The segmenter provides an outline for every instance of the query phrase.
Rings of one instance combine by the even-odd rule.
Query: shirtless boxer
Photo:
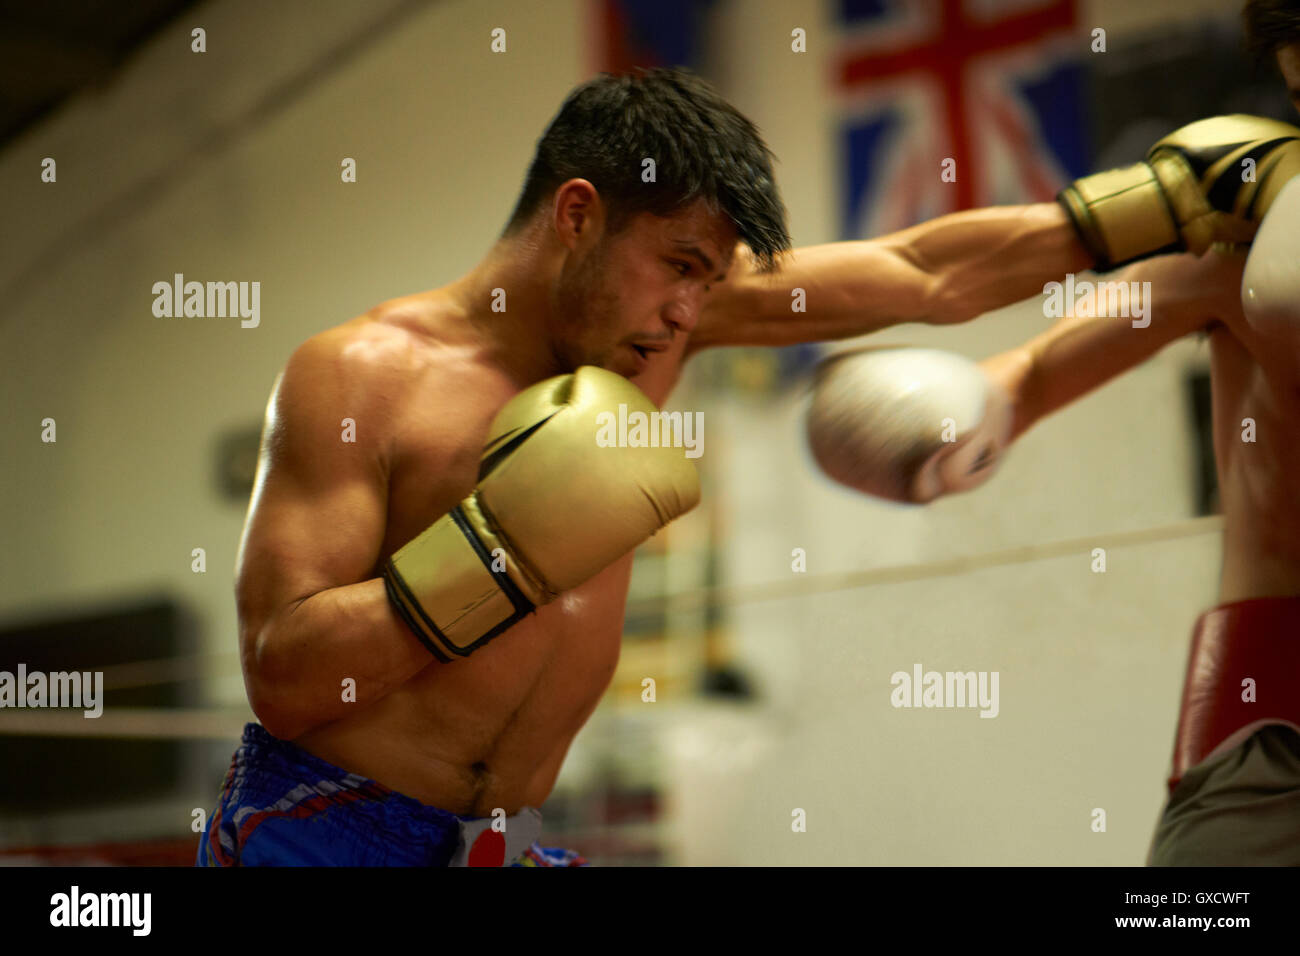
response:
[[[1224,523],[1220,605],[1200,615],[1193,634],[1167,799],[1147,861],[1155,865],[1300,865],[1300,496],[1300,446],[1300,167],[1293,162],[1249,253],[1161,256],[1103,277],[1118,282],[1151,282],[1150,327],[1134,329],[1127,319],[1068,315],[1040,337],[978,364],[936,350],[886,349],[837,357],[824,367],[809,411],[809,442],[826,471],[841,482],[879,496],[919,502],[977,486],[991,475],[1003,449],[1032,425],[1191,331],[1205,330],[1210,338],[1214,444]],[[1275,60],[1300,111],[1300,0],[1253,0],[1244,8],[1248,39],[1257,51]],[[928,439],[910,459],[890,449],[909,448],[910,430],[937,431],[934,423],[952,414],[963,431],[962,440],[943,447]],[[1242,442],[1242,421],[1255,421],[1257,442]],[[1244,678],[1254,679],[1257,696],[1243,701]],[[901,383],[926,387],[904,398]]]
[[[540,141],[515,212],[500,239],[470,274],[442,288],[397,299],[309,339],[291,356],[270,401],[257,481],[240,551],[237,593],[245,683],[254,712],[200,844],[200,864],[569,864],[577,854],[537,847],[540,814],[571,741],[597,704],[616,667],[634,545],[694,503],[691,480],[662,459],[628,479],[624,450],[578,440],[596,410],[623,402],[663,404],[689,355],[708,346],[785,344],[858,335],[902,321],[959,322],[1032,294],[1050,278],[1095,264],[1063,209],[1055,203],[957,213],[876,241],[840,243],[794,251],[772,270],[789,241],[767,151],[751,124],[693,75],[654,70],[636,77],[598,78],[574,90]],[[642,479],[653,507],[617,521],[598,511],[604,482],[616,498]],[[807,291],[808,312],[791,311],[793,288]],[[655,183],[642,181],[645,158],[657,159]],[[355,423],[355,442],[339,440],[345,419]],[[1177,220],[1171,242],[1191,241]]]

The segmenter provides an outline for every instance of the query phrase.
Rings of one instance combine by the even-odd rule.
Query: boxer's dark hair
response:
[[[790,248],[785,209],[774,181],[770,152],[754,125],[698,76],[688,70],[655,68],[628,75],[602,74],[573,90],[538,142],[518,203],[505,230],[506,236],[521,229],[564,182],[577,177],[592,182],[606,206],[610,233],[616,233],[640,212],[669,217],[701,198],[730,218],[763,272],[774,268],[777,255]],[[655,161],[655,183],[642,181],[644,159]]]
[[[1300,0],[1247,0],[1242,11],[1246,50],[1261,64],[1275,65],[1274,57],[1279,49],[1300,42]]]

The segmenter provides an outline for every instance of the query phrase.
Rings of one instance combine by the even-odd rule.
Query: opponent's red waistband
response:
[[[1195,626],[1187,666],[1169,786],[1171,792],[1185,772],[1216,752],[1235,746],[1259,729],[1272,724],[1287,724],[1300,731],[1300,596],[1252,599],[1224,604],[1202,613]]]

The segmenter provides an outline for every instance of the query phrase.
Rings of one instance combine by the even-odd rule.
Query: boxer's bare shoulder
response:
[[[364,415],[368,428],[357,427],[355,440],[366,448],[392,439],[392,417],[409,402],[413,389],[454,391],[454,385],[437,374],[441,365],[446,372],[454,368],[455,343],[447,333],[451,323],[430,321],[437,316],[433,305],[411,299],[386,302],[362,315],[309,337],[293,352],[277,385],[275,400],[283,411],[295,417],[348,410],[359,427]]]
[[[519,387],[488,358],[482,345],[446,297],[435,291],[389,300],[344,323],[311,337],[296,350],[278,387],[276,400],[286,421],[315,420],[326,437],[337,438],[349,419],[354,426],[349,437],[357,451],[367,452],[387,488],[386,534],[378,555],[381,561],[438,515],[447,511],[472,488],[483,438],[492,416]]]

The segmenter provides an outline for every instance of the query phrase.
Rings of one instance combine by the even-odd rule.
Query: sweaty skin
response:
[[[604,211],[591,184],[571,179],[523,236],[500,242],[470,274],[450,286],[387,302],[306,342],[291,357],[270,401],[259,472],[240,553],[237,586],[241,652],[250,704],[268,731],[322,758],[446,811],[479,817],[545,802],[571,742],[596,706],[617,667],[632,553],[522,621],[465,660],[436,663],[390,608],[379,573],[383,560],[471,492],[489,423],[508,398],[540,379],[591,363],[625,374],[662,406],[689,355],[708,345],[775,344],[854,336],[901,321],[958,322],[1033,293],[1048,279],[1087,266],[1088,258],[1056,204],[987,210],[945,217],[885,239],[795,250],[777,275],[760,275],[731,223],[698,204],[677,218],[637,217],[616,242],[599,246]],[[791,289],[806,289],[808,312],[791,312]],[[505,312],[491,309],[498,288],[507,294]],[[355,442],[340,440],[348,419],[355,423]],[[343,699],[347,680],[355,682],[356,702]]]
[[[1215,328],[1211,334],[1214,435],[1217,469],[1225,522],[1221,601],[1227,602],[1254,597],[1300,595],[1300,442],[1296,441],[1300,410],[1300,328],[1273,328],[1262,334],[1246,321],[1238,301],[1225,304],[1224,327]],[[1294,107],[1300,113],[1300,46],[1300,42],[1278,49],[1274,58]],[[1242,442],[1242,418],[1253,418],[1257,427],[1255,444]]]
[[[1223,312],[1224,323],[1211,329],[1211,369],[1214,447],[1224,522],[1223,559],[1220,600],[1225,603],[1259,597],[1300,595],[1300,468],[1300,443],[1296,439],[1300,413],[1300,380],[1294,363],[1277,360],[1280,356],[1300,356],[1300,329],[1275,328],[1261,336],[1246,322],[1239,305]],[[1242,441],[1244,418],[1253,418],[1257,432],[1253,444]]]

